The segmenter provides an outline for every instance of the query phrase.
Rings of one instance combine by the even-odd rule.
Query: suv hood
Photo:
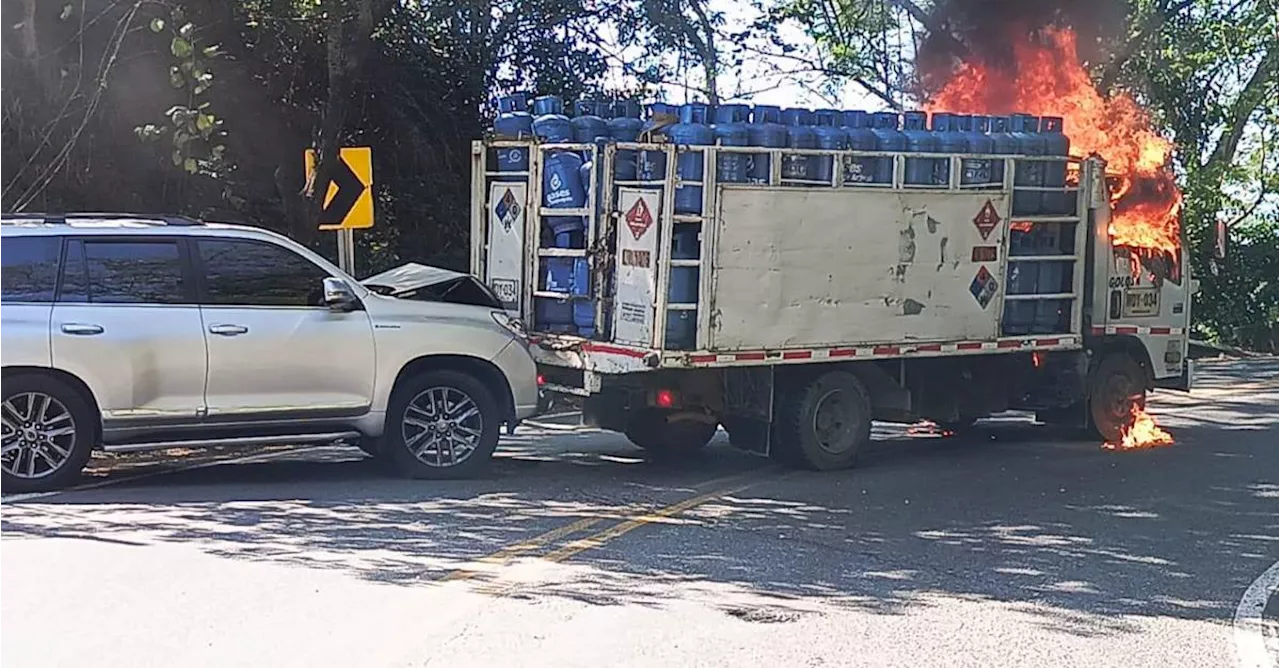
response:
[[[407,263],[398,267],[361,280],[361,284],[377,294],[410,300],[462,304],[502,310],[502,303],[489,287],[471,275],[447,269],[414,263]]]

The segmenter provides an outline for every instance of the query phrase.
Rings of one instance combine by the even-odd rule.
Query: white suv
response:
[[[509,430],[539,409],[537,374],[521,325],[498,308],[381,296],[290,239],[258,228],[128,214],[6,215],[0,228],[3,446],[0,458],[5,492],[29,491],[61,487],[76,478],[96,447],[109,451],[350,440],[407,476],[458,477],[473,474],[488,463],[504,423]]]

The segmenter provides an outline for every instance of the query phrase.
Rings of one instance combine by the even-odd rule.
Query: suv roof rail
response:
[[[200,226],[203,222],[186,216],[178,215],[107,212],[38,213],[33,212],[0,213],[0,220],[7,222],[22,220],[38,219],[45,224],[66,224],[68,220],[82,219],[103,220],[134,220],[174,226]]]
[[[235,212],[216,208],[208,208],[201,213],[199,219],[203,223],[215,223],[239,225],[251,225],[249,221]]]

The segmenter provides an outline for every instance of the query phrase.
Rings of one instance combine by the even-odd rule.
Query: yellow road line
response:
[[[487,565],[504,566],[520,555],[537,549],[547,544],[588,529],[604,521],[605,517],[593,517],[582,519],[496,551],[473,562],[469,565]],[[569,544],[574,545],[609,534],[600,544],[640,526],[681,512],[711,499],[744,489],[748,484],[701,495],[673,505],[664,507],[623,522],[610,529]],[[774,469],[754,470],[705,481],[694,485],[694,489],[719,485],[746,478],[760,478],[762,474]],[[465,566],[443,576],[439,581],[450,581],[472,579],[481,572]],[[596,545],[592,545],[567,553],[556,562]],[[618,528],[639,522],[615,534]],[[567,546],[551,553],[558,554],[567,550]]]
[[[650,513],[634,517],[595,534],[572,542],[543,556],[544,561],[559,562],[586,551],[602,546],[608,542],[638,528],[682,513],[699,505],[742,490],[759,481],[756,480],[721,489],[701,495],[655,510]]]
[[[520,554],[539,548],[545,544],[587,529],[601,522],[603,518],[585,518],[572,523],[544,533],[517,544],[506,547],[477,560],[472,564],[497,565],[504,565]],[[468,570],[464,568],[452,572],[439,579],[443,581],[449,581],[467,579],[477,576],[480,572],[473,570]]]

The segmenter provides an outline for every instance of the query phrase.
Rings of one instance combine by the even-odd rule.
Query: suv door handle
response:
[[[216,324],[209,326],[208,330],[210,333],[225,336],[234,336],[246,333],[249,331],[247,327],[233,324]]]
[[[105,331],[102,326],[94,324],[76,323],[63,323],[60,328],[63,333],[74,335],[88,336],[101,334]]]

